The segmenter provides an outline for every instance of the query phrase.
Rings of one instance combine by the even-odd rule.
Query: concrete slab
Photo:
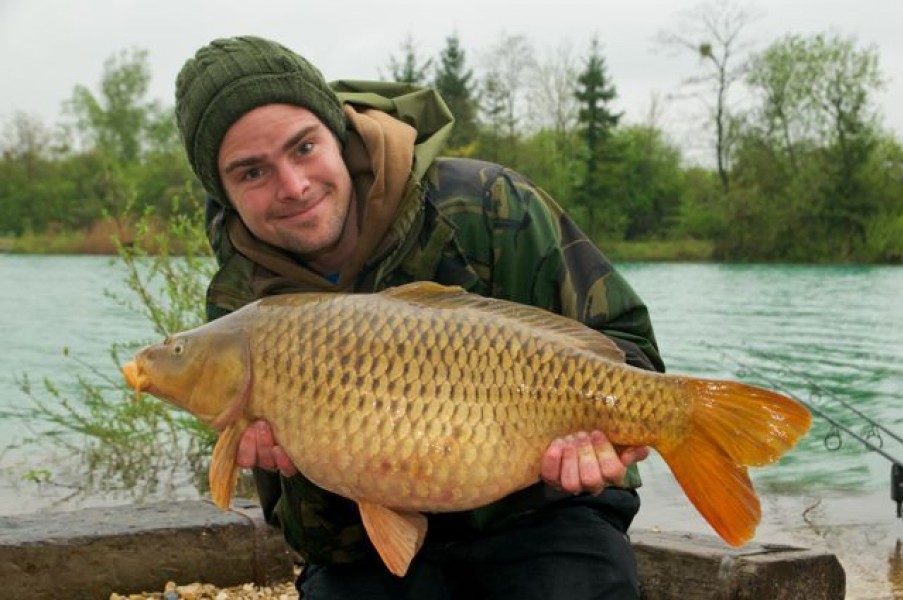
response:
[[[716,536],[657,532],[639,529],[630,535],[637,558],[643,600],[764,600],[839,600],[845,597],[845,573],[837,557],[828,553],[789,546],[751,543],[740,549],[729,548]]]
[[[222,586],[251,582],[266,585],[292,577],[292,559],[279,533],[264,522],[259,507],[240,500],[229,513],[221,511],[207,501],[185,501],[107,508],[89,508],[71,512],[0,517],[0,577],[4,598],[23,600],[106,598],[113,592],[125,593],[161,590],[167,581],[189,582],[203,581]]]

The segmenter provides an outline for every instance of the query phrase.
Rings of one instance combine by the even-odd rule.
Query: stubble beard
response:
[[[316,261],[318,257],[335,248],[342,238],[346,226],[351,200],[349,199],[344,205],[334,207],[337,209],[323,216],[320,220],[297,227],[286,228],[278,231],[282,246],[292,253],[308,263]],[[325,202],[336,202],[336,198],[333,194],[331,198],[324,198]]]

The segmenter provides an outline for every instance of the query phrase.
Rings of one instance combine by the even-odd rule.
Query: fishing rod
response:
[[[879,432],[883,432],[903,445],[903,438],[875,421],[859,410],[827,390],[809,377],[792,369],[780,360],[772,357],[764,357],[780,366],[782,372],[801,379],[809,385],[810,395],[814,392],[820,397],[825,396],[838,403],[867,422],[870,427],[869,432],[863,437],[835,419],[809,401],[802,399],[785,385],[755,367],[743,362],[719,347],[718,351],[726,358],[737,365],[740,369],[764,381],[805,406],[812,412],[829,423],[833,429],[825,438],[825,447],[830,451],[836,451],[843,445],[839,430],[846,433],[861,443],[868,449],[881,455],[891,463],[891,499],[897,504],[897,518],[903,518],[903,462],[883,449],[883,440]],[[877,437],[878,445],[872,444],[870,438]]]
[[[870,426],[869,433],[865,435],[866,439],[873,437],[877,437],[879,447],[883,447],[883,441],[880,432],[882,432],[903,445],[903,437],[877,422],[872,419],[857,408],[831,392],[815,381],[807,375],[794,370],[790,368],[780,360],[766,357],[780,365],[783,372],[801,379],[807,383],[810,389],[810,394],[813,390],[820,397],[826,397],[839,404],[867,422]]]

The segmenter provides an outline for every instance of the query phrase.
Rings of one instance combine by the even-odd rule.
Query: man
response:
[[[663,370],[646,308],[624,280],[549,197],[523,177],[501,166],[473,160],[437,158],[454,120],[435,91],[393,83],[340,82],[330,85],[304,58],[274,42],[253,37],[214,40],[186,62],[176,82],[177,119],[191,165],[208,193],[208,234],[220,267],[208,288],[208,317],[214,319],[266,295],[304,291],[369,292],[421,279],[460,286],[474,292],[538,306],[577,319],[609,335],[624,350],[628,361],[643,368]],[[403,579],[389,575],[366,538],[354,503],[316,487],[292,466],[266,423],[255,423],[242,438],[237,462],[254,470],[266,519],[278,525],[306,565],[297,584],[303,598],[569,598],[637,598],[636,568],[626,532],[639,506],[635,463],[648,455],[645,448],[614,449],[601,432],[579,432],[550,444],[542,468],[542,482],[485,507],[460,513],[430,515],[427,540]]]

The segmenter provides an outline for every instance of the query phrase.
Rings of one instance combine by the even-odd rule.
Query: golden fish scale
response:
[[[429,511],[459,510],[481,505],[537,481],[542,454],[555,436],[600,427],[617,443],[652,443],[664,423],[679,423],[686,407],[670,393],[663,378],[614,364],[552,336],[539,337],[517,322],[468,311],[426,310],[383,298],[362,300],[352,295],[331,302],[307,304],[304,309],[272,307],[259,311],[250,329],[254,383],[250,414],[270,420],[277,437],[301,471],[316,484],[344,496],[400,508]]]

